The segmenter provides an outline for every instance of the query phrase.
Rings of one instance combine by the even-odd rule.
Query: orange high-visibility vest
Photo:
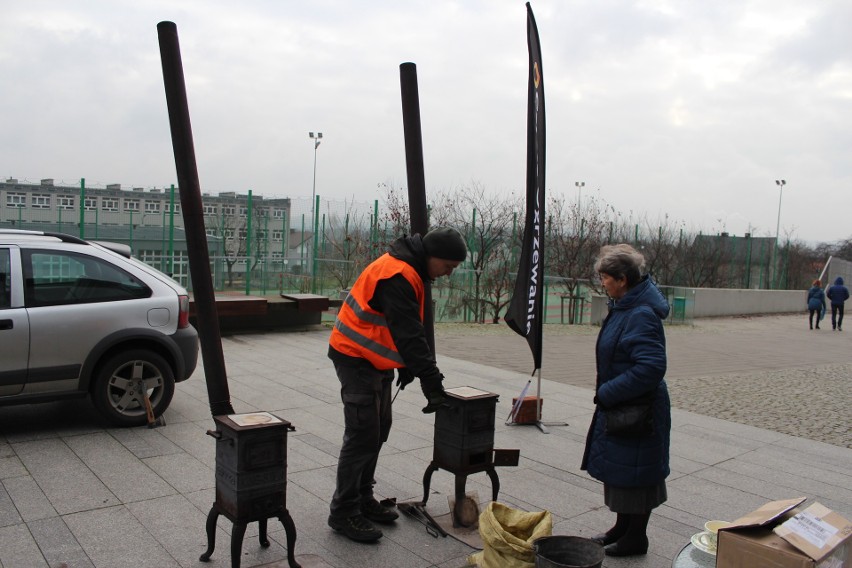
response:
[[[330,337],[330,345],[339,352],[349,356],[367,359],[376,369],[385,370],[406,367],[394,343],[384,315],[370,307],[368,303],[373,296],[377,285],[380,281],[401,274],[409,281],[414,289],[420,308],[420,318],[423,322],[424,312],[425,290],[421,277],[412,266],[386,253],[366,267],[353,286],[340,309]]]

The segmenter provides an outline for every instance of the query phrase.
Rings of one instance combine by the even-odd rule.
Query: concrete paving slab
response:
[[[8,479],[2,482],[15,508],[22,519],[27,522],[59,516],[46,496],[32,477],[27,475]]]
[[[26,524],[17,524],[0,528],[0,566],[11,568],[48,568],[48,564]]]
[[[74,453],[61,438],[49,438],[18,443],[13,443],[13,447],[24,465],[57,512],[62,515],[81,511],[118,505],[120,501]]]
[[[64,521],[58,517],[29,522],[28,526],[34,539],[43,555],[48,565],[52,567],[60,567],[64,565],[70,568],[95,568],[93,564],[68,528]]]
[[[126,506],[121,505],[104,509],[92,510],[66,515],[63,518],[74,537],[78,541],[88,557],[95,566],[123,566],[132,565],[136,567],[155,568],[179,568],[179,564],[157,541],[148,529],[129,510]],[[193,518],[184,519],[191,522]]]

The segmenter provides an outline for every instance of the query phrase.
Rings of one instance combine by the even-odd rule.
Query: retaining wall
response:
[[[801,313],[806,311],[806,290],[787,291],[736,289],[695,288],[678,288],[673,304],[672,318],[690,320],[694,318],[745,315],[788,313]],[[593,295],[591,309],[591,324],[599,324],[606,315],[606,297]]]

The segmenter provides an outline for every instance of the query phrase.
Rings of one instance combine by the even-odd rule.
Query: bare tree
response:
[[[363,269],[377,256],[372,249],[372,232],[374,228],[371,218],[366,214],[355,211],[354,203],[350,203],[342,215],[332,215],[330,211],[327,216],[323,234],[324,251],[322,261],[323,273],[335,280],[341,289],[348,289]]]
[[[443,199],[439,200],[441,207],[433,208],[438,224],[449,224],[462,232],[467,242],[469,253],[465,266],[472,271],[473,283],[472,297],[465,298],[465,302],[474,315],[475,322],[484,323],[486,306],[490,303],[500,303],[499,298],[484,298],[483,278],[488,274],[496,275],[505,271],[505,267],[498,267],[500,263],[506,263],[508,259],[504,251],[510,244],[513,223],[512,208],[504,198],[487,192],[482,184],[473,181],[470,185],[458,188],[450,195],[445,194]],[[502,286],[493,286],[497,283],[492,281],[490,291],[502,290]]]
[[[578,299],[583,296],[583,287],[594,287],[594,263],[601,246],[606,243],[613,225],[614,209],[591,195],[582,206],[559,195],[549,198],[547,207],[546,246],[545,251],[547,267],[550,275],[559,277],[554,283],[563,289],[563,297],[569,299],[569,322],[573,323],[577,315],[575,311],[578,306]]]
[[[205,227],[221,240],[221,249],[217,252],[225,264],[228,288],[234,286],[234,266],[243,262],[247,270],[251,270],[265,252],[266,244],[265,234],[257,226],[262,226],[263,218],[260,210],[255,209],[252,214],[252,235],[250,236],[248,218],[246,214],[233,213],[218,215],[205,215]],[[251,258],[247,258],[250,237],[252,244]],[[256,254],[261,250],[261,255]]]

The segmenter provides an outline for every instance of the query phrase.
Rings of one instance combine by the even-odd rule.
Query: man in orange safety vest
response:
[[[438,368],[424,328],[425,281],[432,281],[441,276],[448,276],[466,259],[467,251],[464,239],[456,229],[439,226],[422,236],[402,237],[393,242],[388,251],[365,268],[353,285],[338,314],[330,339],[328,356],[333,362],[341,387],[345,426],[343,441],[338,464],[336,489],[330,506],[329,527],[358,542],[373,542],[382,537],[382,531],[372,523],[393,523],[399,514],[375,500],[373,492],[375,470],[382,445],[388,438],[392,422],[391,391],[395,368],[398,373],[397,385],[402,389],[418,376],[428,403],[423,413],[435,412],[444,402],[443,376]]]

